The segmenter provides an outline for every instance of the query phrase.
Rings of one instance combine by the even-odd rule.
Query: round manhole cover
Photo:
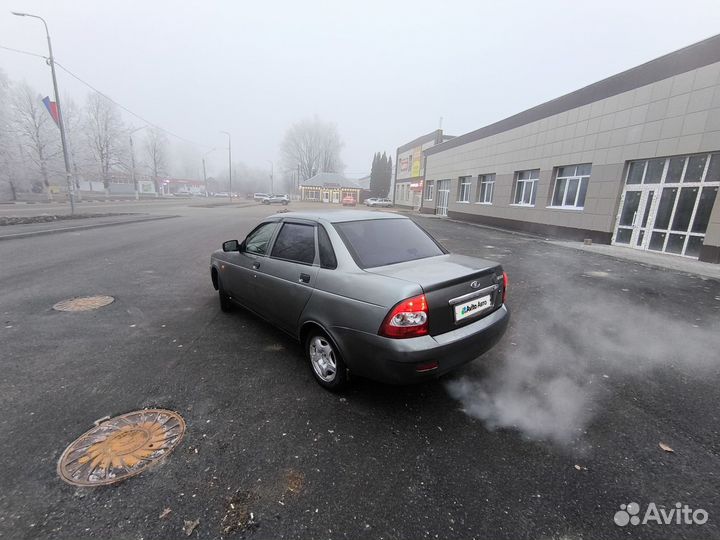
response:
[[[58,311],[73,312],[94,310],[108,305],[114,301],[114,297],[103,295],[97,296],[81,297],[64,300],[57,303],[52,308]]]
[[[129,413],[107,420],[82,435],[64,451],[58,463],[58,473],[63,480],[76,486],[91,486],[111,484],[140,473],[149,465],[167,456],[180,442],[185,431],[185,423],[182,417],[173,411],[158,409],[149,409]]]

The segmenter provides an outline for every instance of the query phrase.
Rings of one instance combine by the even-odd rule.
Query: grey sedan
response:
[[[450,253],[411,219],[391,213],[348,210],[306,213],[287,213],[265,219],[243,241],[229,240],[211,256],[211,275],[214,288],[218,291],[221,309],[226,311],[239,303],[301,342],[316,380],[326,389],[337,390],[346,384],[350,373],[390,383],[409,383],[437,376],[473,360],[491,348],[504,334],[510,315],[505,303],[508,281],[499,263]]]

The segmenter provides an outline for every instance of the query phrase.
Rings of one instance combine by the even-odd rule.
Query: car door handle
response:
[[[305,283],[309,283],[311,275],[305,273],[301,273],[300,276],[299,282]]]
[[[260,266],[260,262],[255,262],[254,264],[253,262],[253,266],[252,264],[253,269],[258,269]]]

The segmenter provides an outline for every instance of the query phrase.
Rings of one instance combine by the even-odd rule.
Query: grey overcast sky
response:
[[[313,114],[337,124],[345,145],[343,157],[349,177],[368,172],[374,151],[395,152],[396,147],[436,128],[442,116],[445,132],[457,136],[720,32],[720,0],[487,1],[383,2],[312,1],[264,2],[220,1],[0,0],[0,45],[45,54],[46,48],[41,21],[11,16],[11,9],[42,15],[50,26],[56,60],[123,105],[167,129],[211,147],[226,144],[219,130],[233,132],[233,157],[252,166],[267,167],[266,160],[279,160],[279,144],[288,125]],[[49,71],[42,60],[0,49],[0,66],[14,80],[26,80],[44,94],[51,94]],[[60,71],[61,90],[82,102],[87,90]],[[213,165],[217,170],[224,163],[216,151]]]

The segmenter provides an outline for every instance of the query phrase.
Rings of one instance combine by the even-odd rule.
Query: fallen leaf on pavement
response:
[[[666,452],[673,453],[674,453],[674,451],[671,447],[666,444],[662,442],[660,442],[659,445],[660,448]]]
[[[201,520],[197,519],[194,521],[184,520],[184,525],[183,530],[186,535],[186,536],[190,536],[198,525],[200,521]]]
[[[159,519],[162,519],[168,516],[172,511],[170,508],[165,508],[159,516]]]
[[[574,466],[576,470],[587,470],[587,467],[581,466],[582,465],[575,464]]]

